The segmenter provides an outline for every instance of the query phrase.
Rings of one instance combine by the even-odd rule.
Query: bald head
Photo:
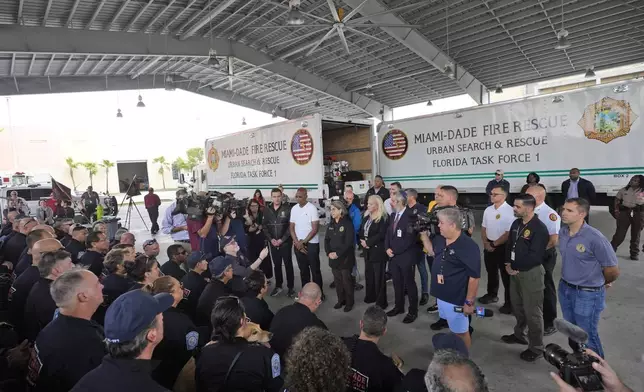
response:
[[[306,205],[308,196],[307,191],[305,188],[299,188],[296,193],[296,200],[299,205],[302,206]]]
[[[545,201],[546,193],[546,191],[542,186],[537,184],[538,185],[533,185],[528,188],[526,192],[526,194],[532,195],[535,198],[537,206],[541,204]]]
[[[309,282],[302,288],[299,294],[298,298],[298,302],[306,306],[313,312],[315,312],[319,306],[321,302],[321,295],[322,295],[320,287],[314,282]]]
[[[134,234],[127,232],[128,233],[123,233],[121,237],[120,242],[122,244],[130,245],[134,246],[135,242],[135,238]]]
[[[51,226],[43,224],[39,224],[35,226],[29,231],[42,230],[43,230],[47,232],[53,236],[55,236],[55,230]]]
[[[38,225],[38,222],[33,218],[31,217],[27,217],[29,218],[24,218],[20,220],[19,228],[20,232],[26,235],[27,234],[36,226]]]
[[[12,223],[14,222],[16,218],[19,214],[17,211],[10,211],[9,213],[8,211],[7,217],[8,221]]]
[[[37,265],[41,258],[42,253],[48,252],[52,252],[64,248],[61,243],[57,239],[51,238],[47,238],[36,242],[33,247],[31,253],[33,257],[33,264]]]

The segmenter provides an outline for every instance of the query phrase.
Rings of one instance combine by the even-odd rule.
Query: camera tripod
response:
[[[135,174],[127,189],[123,200],[120,205],[119,209],[121,209],[126,199],[130,200],[129,201],[127,209],[126,215],[123,226],[128,230],[130,230],[131,221],[132,215],[132,210],[135,209],[144,225],[145,229],[149,231],[149,229],[141,213],[136,204],[135,204],[131,195],[131,190],[136,180],[136,176]]]

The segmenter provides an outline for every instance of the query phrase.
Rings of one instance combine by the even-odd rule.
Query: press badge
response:
[[[437,277],[437,283],[440,284],[444,284],[444,278],[442,274],[438,274]]]
[[[397,229],[397,237],[400,238],[402,237],[402,231],[401,229]]]

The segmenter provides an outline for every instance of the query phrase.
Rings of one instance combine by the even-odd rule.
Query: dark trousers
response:
[[[157,233],[159,230],[158,222],[159,212],[159,207],[157,206],[153,206],[155,207],[151,207],[147,208],[148,213],[151,221],[151,233]]]
[[[320,247],[319,243],[316,244],[310,243],[306,245],[306,254],[294,248],[295,253],[299,270],[300,270],[301,281],[302,287],[312,279],[320,288],[323,292],[323,287],[322,276],[320,268],[320,259],[319,255]]]
[[[625,238],[627,232],[630,226],[631,231],[630,248],[630,255],[634,257],[638,256],[640,251],[639,247],[640,241],[641,231],[644,224],[644,214],[641,207],[632,209],[622,207],[619,211],[619,215],[617,221],[617,226],[616,231],[611,241],[612,247],[616,250],[621,245]]]
[[[546,255],[543,264],[545,270],[544,283],[545,284],[543,306],[543,310],[544,328],[548,328],[553,326],[554,320],[557,316],[557,299],[556,288],[553,275],[557,257],[556,251],[554,248],[546,251]]]
[[[504,289],[504,299],[506,304],[510,305],[510,295],[509,276],[505,268],[505,256],[506,248],[505,244],[494,249],[493,252],[484,251],[484,257],[485,267],[488,275],[487,294],[491,296],[497,297],[499,288],[499,270]]]
[[[292,244],[288,242],[278,247],[269,244],[270,257],[274,266],[274,273],[276,281],[276,287],[282,287],[283,281],[282,263],[284,264],[284,268],[286,271],[287,285],[288,289],[294,289],[294,274],[292,258]]]
[[[418,310],[418,291],[415,280],[415,271],[414,267],[417,260],[417,254],[414,252],[407,252],[406,254],[394,256],[390,261],[389,266],[393,281],[395,293],[395,308],[404,311],[405,307],[405,292],[409,300],[409,313],[413,314],[417,314]]]
[[[372,263],[365,259],[365,302],[370,303],[374,302],[383,309],[388,306],[386,287],[386,281],[385,274],[386,262]]]
[[[350,269],[339,269],[331,268],[334,279],[335,286],[338,299],[338,303],[343,303],[347,306],[354,306],[354,281],[351,274],[352,270]]]

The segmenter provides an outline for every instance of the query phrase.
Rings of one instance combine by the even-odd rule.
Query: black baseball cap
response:
[[[200,251],[193,251],[189,256],[186,263],[188,268],[190,269],[194,269],[200,261],[205,261],[209,260],[213,257],[211,255]]]
[[[452,350],[462,355],[463,357],[468,358],[469,354],[468,350],[463,340],[458,336],[452,333],[437,333],[432,338],[432,343],[435,351],[440,350]]]

